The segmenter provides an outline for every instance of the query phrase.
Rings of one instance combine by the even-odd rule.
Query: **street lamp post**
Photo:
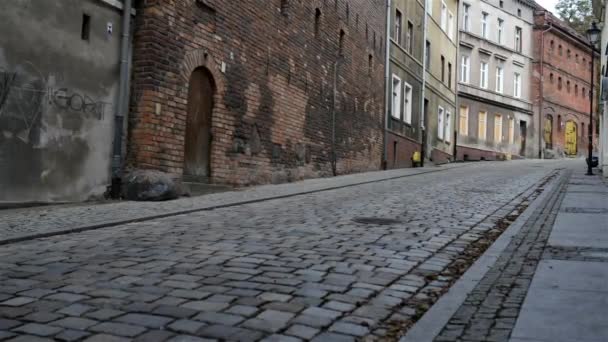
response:
[[[593,135],[593,116],[594,81],[595,77],[594,72],[594,67],[595,47],[600,37],[601,31],[597,26],[595,22],[593,22],[591,28],[587,30],[587,37],[589,41],[591,48],[591,70],[590,103],[589,115],[588,136],[588,157],[587,162],[588,166],[586,175],[593,175],[592,166]]]

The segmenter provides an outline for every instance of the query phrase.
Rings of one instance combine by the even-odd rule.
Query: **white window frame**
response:
[[[501,114],[495,114],[494,119],[494,142],[497,143],[501,143],[503,140],[502,132],[503,128],[503,119]],[[496,132],[497,133],[499,134],[497,136]]]
[[[432,15],[433,5],[433,0],[426,0],[426,10],[429,15]]]
[[[515,72],[514,75],[514,97],[517,98],[521,98],[522,87],[521,80],[521,74],[517,72]]]
[[[441,29],[445,32],[447,32],[447,12],[448,12],[446,3],[442,0],[441,5],[441,13],[440,21]]]
[[[465,32],[469,32],[470,30],[471,25],[470,18],[470,4],[464,3],[463,4],[463,29]]]
[[[461,83],[469,84],[470,80],[470,57],[462,54],[461,59],[461,80],[460,78]]]
[[[459,121],[459,134],[463,136],[468,136],[469,132],[469,107],[467,106],[461,106],[460,108]]]
[[[448,110],[447,109],[445,116],[445,125],[444,140],[447,144],[451,142],[452,130],[452,113]]]
[[[391,111],[391,116],[396,119],[401,119],[401,114],[402,92],[402,86],[403,82],[402,82],[401,78],[394,74],[393,73],[392,80],[392,95],[391,100],[392,98]]]
[[[399,46],[400,45],[402,44],[403,21],[403,14],[399,9],[395,9],[395,20],[394,29],[395,31],[393,37],[393,38]]]
[[[498,18],[498,25],[497,38],[497,42],[500,46],[501,45],[503,44],[504,36],[503,38],[504,32],[504,20],[500,18]]]
[[[503,67],[499,66],[497,66],[496,71],[496,92],[502,94],[504,91],[504,71]]]
[[[404,103],[404,111],[403,120],[406,124],[410,124],[411,126],[412,120],[412,97],[413,89],[411,85],[404,81],[403,80],[404,97],[403,95]]]
[[[523,46],[522,39],[523,39],[522,34],[523,36],[523,31],[521,27],[516,27],[515,30],[515,51],[522,53]]]
[[[480,64],[480,82],[479,86],[483,89],[487,89],[488,87],[488,78],[489,66],[487,62],[482,61]]]
[[[484,140],[484,142],[487,138],[487,112],[481,110],[478,114],[478,140]],[[482,121],[484,124],[484,129],[482,132],[481,128],[481,125]]]
[[[443,140],[444,136],[444,128],[445,122],[444,124],[445,109],[441,106],[439,106],[437,116],[438,114],[438,126],[437,135],[439,139]]]
[[[489,33],[488,21],[489,15],[488,13],[482,12],[481,25],[481,36],[486,39],[488,39]]]
[[[451,40],[454,40],[454,16],[452,12],[450,11],[448,11],[448,35]]]

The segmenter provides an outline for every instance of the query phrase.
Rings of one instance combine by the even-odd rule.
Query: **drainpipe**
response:
[[[120,77],[119,96],[115,116],[112,167],[112,180],[110,192],[110,196],[116,200],[120,197],[124,155],[123,154],[124,125],[126,113],[128,112],[129,76],[129,70],[130,40],[132,0],[124,0],[123,6],[122,39],[121,44]]]
[[[421,133],[424,132],[424,134],[421,134],[421,166],[424,166],[425,155],[428,153],[426,149],[427,144],[426,143],[428,136],[427,128],[425,124],[425,120],[429,120],[426,118],[425,105],[424,107],[426,92],[426,73],[427,67],[426,63],[427,59],[427,48],[426,50],[427,32],[428,18],[426,4],[427,6],[427,1],[424,1],[423,20],[423,59],[422,82],[421,95],[420,112],[420,116],[421,120],[420,125],[421,129]]]
[[[386,0],[386,25],[385,42],[386,42],[385,53],[385,109],[383,121],[384,123],[383,154],[382,155],[382,169],[386,170],[388,161],[387,162],[388,148],[388,116],[390,104],[390,98],[389,94],[390,90],[390,35],[391,9],[391,0]]]
[[[539,151],[538,155],[539,159],[543,159],[542,137],[544,136],[543,129],[544,129],[542,123],[543,118],[542,114],[544,102],[544,41],[545,43],[544,34],[553,29],[551,21],[549,24],[549,28],[541,32],[541,40],[540,63],[540,83],[539,116],[538,121],[539,127],[538,129],[539,135],[538,139],[539,143]]]
[[[340,55],[337,57],[339,58],[335,61],[334,66],[333,88],[332,111],[331,115],[332,119],[332,123],[331,130],[332,128],[331,139],[332,143],[331,150],[331,160],[332,172],[333,176],[337,176],[337,166],[336,143],[336,114],[337,92],[338,71]]]
[[[459,26],[460,10],[460,1],[457,2],[456,19],[457,17],[456,24],[457,25],[455,30],[456,34],[455,40],[456,48],[456,57],[454,65],[455,70],[454,75],[454,80],[455,87],[454,91],[455,95],[455,109],[452,120],[454,122],[453,131],[454,136],[453,143],[453,162],[457,161],[457,152],[458,137],[460,114],[460,99],[458,95],[458,86],[459,54],[460,25]]]

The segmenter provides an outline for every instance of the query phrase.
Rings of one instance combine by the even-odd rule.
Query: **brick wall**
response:
[[[209,71],[215,84],[214,107],[212,117],[211,182],[239,185],[280,182],[332,174],[332,113],[335,112],[335,145],[338,174],[378,169],[381,163],[383,123],[383,88],[384,0],[253,0],[231,1],[209,0],[142,0],[139,5],[134,42],[133,85],[129,129],[129,145],[128,162],[130,167],[157,169],[178,175],[183,173],[189,78],[193,70],[202,66]],[[334,107],[334,66],[339,54],[340,31],[345,32],[339,66]],[[316,30],[316,8],[321,13]]]

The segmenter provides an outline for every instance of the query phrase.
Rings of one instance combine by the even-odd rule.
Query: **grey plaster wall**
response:
[[[102,194],[109,179],[113,129],[113,116],[117,99],[119,76],[119,56],[121,32],[121,11],[98,0],[13,0],[0,2],[0,202],[82,200]],[[90,15],[90,35],[88,41],[81,38],[83,14]]]

